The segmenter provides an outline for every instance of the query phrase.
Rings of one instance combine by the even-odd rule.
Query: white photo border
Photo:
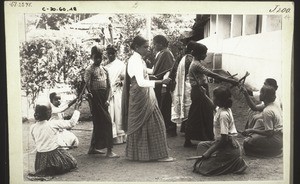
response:
[[[292,171],[293,163],[292,159],[293,127],[293,119],[292,115],[293,107],[292,99],[293,82],[292,77],[293,69],[292,52],[294,21],[294,6],[293,2],[244,2],[196,1],[102,1],[10,1],[5,1],[5,26],[6,52],[7,86],[8,114],[9,150],[10,180],[11,183],[30,183],[32,182],[23,180],[23,152],[22,141],[21,92],[19,56],[18,21],[18,14],[29,13],[66,13],[57,11],[55,12],[48,10],[44,11],[42,7],[63,7],[67,8],[72,7],[76,7],[77,11],[72,13],[154,13],[185,13],[196,14],[200,12],[204,14],[275,14],[283,16],[282,23],[282,60],[284,63],[282,66],[283,89],[290,90],[282,96],[284,121],[289,123],[284,124],[284,154],[283,158],[284,162],[284,172],[283,181],[259,181],[258,183],[290,183],[292,179]],[[277,5],[282,8],[280,12],[269,12]],[[256,183],[255,181],[239,181],[239,183]],[[84,182],[71,182],[74,183],[86,183]],[[212,184],[220,182],[208,182]],[[57,183],[50,181],[46,183]],[[283,8],[290,11],[283,11]]]

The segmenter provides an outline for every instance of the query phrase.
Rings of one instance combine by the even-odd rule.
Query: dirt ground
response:
[[[279,158],[263,159],[243,156],[250,169],[245,174],[239,175],[232,174],[214,177],[206,177],[192,172],[193,168],[194,160],[187,161],[186,157],[195,156],[196,148],[183,148],[184,138],[184,134],[180,133],[178,128],[178,136],[168,138],[168,143],[170,156],[175,157],[177,161],[164,163],[158,162],[134,162],[125,159],[125,148],[126,144],[118,145],[114,146],[113,151],[121,156],[118,158],[107,158],[102,155],[88,155],[87,153],[90,143],[92,128],[92,121],[81,121],[72,131],[79,139],[80,143],[79,147],[68,151],[77,159],[78,165],[78,169],[72,172],[63,175],[55,176],[51,181],[77,181],[122,182],[175,182],[218,181],[258,181],[283,180],[283,159]],[[29,127],[33,122],[23,123],[23,135],[24,181],[29,181],[26,177],[27,173],[34,171],[34,165],[35,153],[31,153],[34,149],[33,141],[29,135]],[[248,106],[245,104],[245,100],[235,87],[232,89],[234,101],[232,109],[237,129],[243,131],[246,122]],[[209,87],[211,92],[219,84],[212,83]],[[239,134],[237,138],[242,146],[243,137]],[[197,143],[197,141],[192,142]]]

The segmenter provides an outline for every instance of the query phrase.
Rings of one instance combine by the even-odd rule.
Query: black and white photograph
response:
[[[289,2],[150,1],[5,1],[5,33],[7,86],[10,183],[87,183],[141,182],[172,183],[222,183],[226,182],[255,183],[291,183],[293,162],[292,152],[293,142],[292,93],[294,4]]]

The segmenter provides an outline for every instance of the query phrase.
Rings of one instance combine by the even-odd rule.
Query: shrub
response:
[[[57,84],[62,83],[67,84],[79,91],[80,83],[83,77],[83,73],[88,64],[89,54],[84,50],[82,46],[73,41],[68,38],[60,39],[39,39],[33,40],[23,43],[20,47],[20,58],[21,80],[22,90],[26,91],[26,96],[31,96],[31,103],[33,104],[39,93],[43,91],[46,88],[53,88]]]

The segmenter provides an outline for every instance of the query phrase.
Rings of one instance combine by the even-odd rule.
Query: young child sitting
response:
[[[70,107],[76,102],[77,98],[76,98],[69,103],[64,105],[61,105],[60,99],[61,101],[61,96],[54,92],[49,95],[52,110],[51,119],[49,120],[64,120],[63,113],[66,110]],[[66,129],[60,128],[59,131],[58,140],[58,144],[63,148],[73,148],[78,147],[79,141],[75,134],[70,131]]]
[[[30,173],[29,176],[43,177],[47,176],[51,176],[68,172],[77,167],[77,162],[73,156],[69,154],[66,150],[62,149],[58,149],[59,145],[57,142],[58,137],[59,129],[64,128],[70,128],[77,124],[80,114],[78,110],[78,103],[76,103],[74,112],[70,120],[49,120],[51,117],[51,112],[52,112],[50,103],[36,104],[35,112],[34,116],[36,120],[35,124],[31,125],[30,132],[35,143],[37,151],[35,161],[35,173]]]
[[[249,116],[248,114],[247,122],[245,126],[245,129],[251,128],[260,129],[264,129],[264,127],[261,123],[262,117],[262,112],[265,107],[265,103],[261,102],[259,98],[260,92],[253,92],[248,90],[244,87],[240,88],[244,91],[243,93],[246,99],[246,101],[248,105],[250,108],[248,111]],[[275,92],[278,88],[277,82],[275,79],[271,78],[266,78],[263,84],[274,88]],[[281,101],[276,98],[275,102],[282,110],[282,106]]]
[[[202,93],[213,107],[217,106],[215,115],[214,116],[214,129],[215,141],[202,141],[198,144],[197,151],[197,155],[202,155],[202,157],[198,159],[194,165],[194,172],[207,176],[211,176],[227,174],[232,173],[243,173],[248,167],[244,160],[241,156],[241,150],[239,145],[235,138],[237,131],[235,126],[233,117],[231,109],[232,103],[231,97],[231,93],[229,89],[224,87],[217,87],[213,92],[213,103],[210,99],[206,94],[204,88],[201,89]]]
[[[243,145],[244,149],[246,155],[261,157],[271,157],[280,155],[282,152],[283,141],[282,138],[282,113],[280,107],[274,102],[276,98],[275,92],[274,88],[268,85],[264,85],[261,89],[259,99],[263,101],[265,106],[263,110],[262,115],[261,124],[263,125],[263,129],[259,128],[252,128],[246,129],[244,133],[247,135],[251,135],[251,137],[247,137],[244,141]],[[244,89],[242,93],[247,93]]]

